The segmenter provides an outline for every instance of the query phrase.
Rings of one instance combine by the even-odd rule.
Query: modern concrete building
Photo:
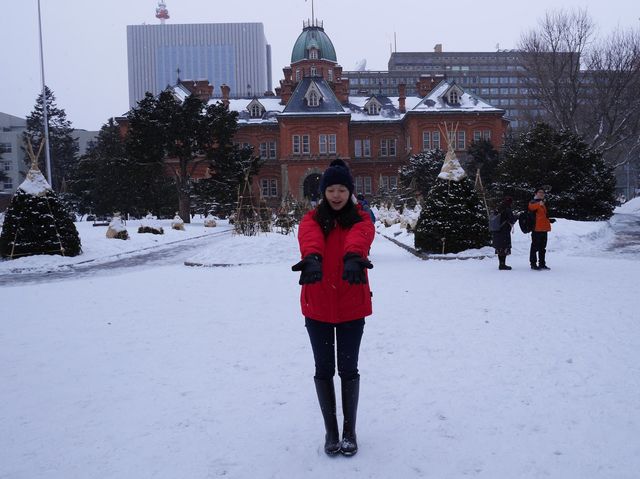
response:
[[[462,87],[466,91],[481,98],[491,104],[505,110],[505,116],[509,119],[512,128],[518,128],[532,119],[546,113],[529,94],[525,83],[524,72],[519,56],[521,52],[510,50],[499,50],[495,52],[446,52],[439,43],[432,52],[392,52],[387,71],[343,71],[343,77],[349,79],[349,90],[351,95],[367,96],[373,94],[389,95],[396,91],[399,83],[407,84],[407,95],[419,94],[416,87],[423,75],[441,77]]]
[[[7,177],[0,182],[0,212],[4,209],[13,194],[25,178],[28,167],[25,159],[27,155],[23,147],[23,134],[27,129],[26,119],[0,112],[0,170]],[[84,155],[96,139],[99,131],[73,130],[72,136],[78,143],[78,155]]]
[[[238,98],[264,94],[272,89],[271,52],[265,36],[263,23],[225,23],[221,24],[179,24],[133,25],[127,26],[128,74],[129,86],[129,104],[132,108],[148,91],[156,95],[170,85],[175,85],[179,79],[206,80],[219,91],[219,86],[225,84],[229,86],[233,95]]]

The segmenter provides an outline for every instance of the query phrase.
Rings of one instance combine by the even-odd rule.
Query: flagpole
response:
[[[40,60],[41,77],[42,87],[43,126],[44,130],[45,147],[46,169],[47,178],[49,185],[53,188],[51,173],[51,166],[49,144],[48,112],[47,104],[45,80],[44,68],[43,47],[42,34],[41,15],[40,0],[38,0],[38,14],[39,36]]]

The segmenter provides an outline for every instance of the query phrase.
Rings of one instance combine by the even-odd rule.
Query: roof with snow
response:
[[[440,113],[447,112],[503,112],[504,110],[495,107],[476,96],[466,92],[454,82],[443,80],[424,98],[415,106],[409,111],[414,112],[436,112]]]
[[[324,78],[320,77],[304,77],[298,84],[290,99],[282,113],[283,115],[318,114],[347,114],[330,86]],[[308,100],[309,93],[312,89],[320,94],[320,100],[317,106],[312,106]]]
[[[479,97],[465,91],[454,82],[443,80],[425,97],[409,96],[405,98],[405,113],[400,112],[400,100],[398,96],[388,97],[383,95],[351,96],[348,103],[341,104],[328,82],[321,77],[304,77],[298,84],[287,105],[282,105],[279,97],[273,96],[233,99],[229,99],[229,109],[238,112],[238,124],[249,124],[277,123],[277,118],[282,115],[351,115],[351,122],[400,122],[406,114],[425,113],[457,113],[464,112],[505,113],[502,109],[493,106]],[[190,90],[179,84],[172,87],[177,100],[184,101],[190,94]],[[317,106],[311,106],[309,101],[311,90],[321,97]],[[221,98],[212,98],[209,103],[221,102]],[[255,105],[260,105],[259,115],[251,114],[256,112]],[[374,109],[368,108],[372,103],[378,106]]]

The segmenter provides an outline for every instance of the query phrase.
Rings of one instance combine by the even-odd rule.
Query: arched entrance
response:
[[[311,202],[317,202],[320,198],[319,186],[320,182],[321,174],[317,173],[310,173],[305,179],[303,185],[303,196]]]

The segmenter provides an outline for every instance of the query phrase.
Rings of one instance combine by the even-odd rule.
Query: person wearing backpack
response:
[[[517,219],[513,213],[511,207],[513,199],[509,196],[505,196],[501,202],[492,213],[490,216],[490,228],[492,235],[492,243],[499,260],[499,270],[512,270],[511,266],[506,265],[506,257],[511,254],[511,234],[512,226],[516,223]]]
[[[534,198],[529,203],[528,210],[535,213],[535,224],[531,233],[530,263],[532,270],[550,270],[546,263],[546,248],[548,236],[548,232],[551,231],[551,223],[555,222],[555,219],[549,219],[546,205],[544,199],[546,191],[542,188],[538,188],[535,192]]]

